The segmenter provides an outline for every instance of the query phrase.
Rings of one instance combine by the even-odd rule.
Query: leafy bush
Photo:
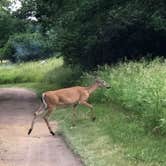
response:
[[[93,1],[93,0],[88,3],[83,4],[80,8],[78,12],[75,12],[75,16],[72,23],[70,22],[71,26],[73,23],[74,30],[69,27],[66,32],[59,35],[62,41],[61,50],[65,58],[68,63],[78,63],[82,64],[85,68],[100,65],[114,63],[123,60],[127,57],[127,59],[139,59],[144,56],[151,54],[150,58],[153,58],[156,54],[160,56],[164,56],[166,55],[164,43],[166,42],[166,26],[163,15],[165,15],[165,12],[163,12],[163,8],[158,9],[154,8],[149,12],[148,6],[154,5],[150,4],[146,4],[145,7],[143,2],[138,1],[134,3],[130,1],[125,2],[119,2],[119,4],[115,5],[114,2],[102,1]],[[102,10],[104,6],[106,10]],[[85,26],[80,26],[81,23]],[[162,4],[162,1],[159,2]]]
[[[38,33],[26,33],[24,34],[15,34],[9,38],[9,39],[6,45],[5,46],[5,54],[7,58],[13,62],[17,62],[28,61],[32,60],[43,59],[51,56],[53,52],[52,51],[49,46],[49,44],[47,40],[42,36]]]
[[[81,71],[80,67],[76,66],[73,68],[72,68],[69,66],[63,66],[61,67],[56,68],[58,67],[56,67],[48,72],[46,74],[43,78],[43,82],[54,84],[56,84],[56,88],[62,88],[76,85],[76,84],[78,81],[82,73],[82,69]]]
[[[75,1],[71,0],[56,1],[50,0],[36,0],[32,1],[28,0],[22,3],[22,8],[17,12],[18,16],[27,18],[30,14],[35,15],[40,22],[45,33],[45,34],[49,35],[50,42],[54,50],[61,52],[65,62],[69,64],[80,64],[86,69],[92,68],[98,65],[110,64],[115,63],[126,58],[129,59],[139,59],[143,57],[153,58],[157,55],[166,57],[166,51],[165,47],[166,39],[166,4],[164,0],[124,0],[126,1],[118,0],[119,1],[111,0],[79,0]]]
[[[85,68],[90,68],[95,67],[98,65],[110,64],[123,60],[127,57],[127,59],[139,59],[146,56],[152,58],[157,55],[162,56],[166,56],[166,51],[165,47],[166,39],[166,4],[164,0],[150,0],[146,1],[142,0],[128,0],[124,1],[120,0],[119,1],[111,0],[80,0],[76,1],[70,0],[58,1],[48,0],[47,3],[43,0],[36,0],[32,4],[30,0],[29,2],[31,5],[35,2],[37,6],[36,15],[46,29],[46,33],[50,29],[55,31],[52,40],[55,44],[54,47],[60,51],[64,57],[65,62],[71,64],[80,64]],[[31,10],[34,10],[33,5]]]

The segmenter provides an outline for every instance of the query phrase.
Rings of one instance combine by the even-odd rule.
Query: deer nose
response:
[[[109,89],[111,88],[111,87],[110,85],[105,88]]]

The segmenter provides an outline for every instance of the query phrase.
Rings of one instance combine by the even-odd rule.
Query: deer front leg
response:
[[[80,101],[80,104],[85,106],[89,108],[90,108],[91,112],[91,117],[92,121],[95,121],[96,119],[95,113],[92,105],[85,101]]]
[[[34,116],[32,120],[31,126],[28,132],[28,135],[30,135],[32,131],[36,120],[38,116],[42,114],[43,113],[44,113],[43,109],[43,105],[41,105],[38,110],[34,113]]]
[[[50,133],[54,136],[55,134],[52,130],[50,125],[48,121],[48,118],[51,112],[52,111],[48,111],[44,116],[43,118],[48,128]]]

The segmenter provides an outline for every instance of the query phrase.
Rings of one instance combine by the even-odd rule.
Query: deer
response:
[[[30,135],[33,129],[35,121],[38,116],[42,116],[47,126],[50,133],[50,134],[55,135],[55,134],[52,130],[48,121],[48,118],[49,116],[53,111],[54,110],[71,106],[73,109],[73,115],[74,119],[73,122],[73,126],[75,126],[76,111],[76,107],[79,105],[83,105],[89,108],[91,112],[91,117],[92,121],[95,121],[96,118],[93,107],[92,105],[88,103],[88,99],[93,92],[99,88],[105,87],[106,88],[111,88],[111,86],[103,80],[99,79],[96,79],[94,83],[91,85],[86,87],[82,86],[77,86],[66,88],[56,90],[52,91],[47,91],[43,93],[41,99],[42,103],[38,109],[34,114],[34,116],[32,120],[30,129],[28,131],[28,135]]]

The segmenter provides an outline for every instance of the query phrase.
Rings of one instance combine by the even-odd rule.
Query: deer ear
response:
[[[95,77],[95,80],[96,82],[100,82],[101,79],[99,77]]]
[[[95,80],[101,80],[100,77],[96,76],[98,77],[95,77]]]

